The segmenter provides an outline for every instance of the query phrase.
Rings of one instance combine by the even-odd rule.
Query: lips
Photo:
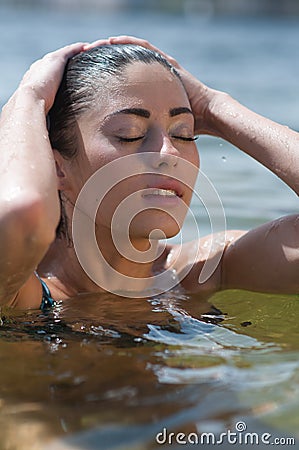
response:
[[[152,196],[159,196],[167,198],[171,198],[178,197],[180,198],[183,197],[183,190],[181,184],[177,180],[167,179],[163,179],[165,180],[160,180],[160,182],[155,182],[147,185],[145,189],[145,191],[142,195],[143,197]]]
[[[154,188],[152,189],[147,189],[147,193],[143,194],[144,197],[149,196],[159,196],[170,197],[174,197],[178,196],[177,192],[173,190],[167,189],[163,189],[159,188],[159,189]]]

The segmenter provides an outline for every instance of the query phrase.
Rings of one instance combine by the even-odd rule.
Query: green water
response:
[[[240,389],[239,394],[241,401],[260,412],[264,422],[294,433],[298,433],[299,427],[299,374],[298,370],[299,330],[298,323],[299,305],[299,296],[276,296],[239,292],[227,292],[216,296],[215,301],[219,307],[227,308],[228,316],[224,326],[244,336],[244,325],[248,322],[252,323],[246,327],[245,335],[257,340],[257,347],[251,351],[240,352],[234,362],[237,368],[248,368],[248,377],[245,381],[245,389]]]
[[[247,424],[247,430],[259,433],[268,432],[277,437],[290,436],[299,438],[299,350],[297,317],[299,312],[298,297],[262,295],[238,291],[228,291],[215,295],[210,301],[175,293],[150,300],[117,298],[107,295],[97,297],[89,296],[73,299],[45,314],[38,311],[5,315],[0,331],[0,398],[1,449],[97,449],[136,448],[141,449],[160,448],[155,437],[165,427],[171,432],[198,433],[234,429],[236,422],[242,420]]]

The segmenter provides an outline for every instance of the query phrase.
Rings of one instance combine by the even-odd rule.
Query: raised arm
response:
[[[299,179],[298,175],[299,165],[299,134],[285,126],[281,125],[254,112],[243,106],[227,94],[219,93],[215,93],[209,107],[207,115],[209,116],[208,122],[215,135],[220,137],[231,143],[261,163],[273,172],[299,195]]]
[[[48,54],[40,60],[34,63],[24,77],[16,91],[2,110],[0,122],[0,149],[1,153],[0,174],[1,183],[0,200],[0,304],[12,304],[22,286],[27,282],[55,237],[55,232],[60,216],[60,208],[57,187],[55,164],[46,126],[46,116],[53,103],[68,58],[82,50],[83,44],[77,43]]]

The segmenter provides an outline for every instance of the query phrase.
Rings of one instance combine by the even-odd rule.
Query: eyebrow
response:
[[[140,108],[127,108],[125,109],[119,110],[111,114],[111,116],[117,115],[120,114],[130,114],[135,115],[146,118],[150,118],[150,112],[147,110]]]
[[[178,107],[170,110],[169,113],[170,117],[173,117],[182,114],[189,114],[193,115],[192,111],[187,107]]]
[[[151,114],[148,110],[141,108],[124,108],[126,109],[119,110],[115,112],[108,116],[112,116],[120,114],[130,114],[145,118],[150,118]],[[173,108],[169,111],[169,115],[170,117],[174,117],[181,114],[189,114],[193,115],[192,111],[187,107],[176,107],[178,108]]]

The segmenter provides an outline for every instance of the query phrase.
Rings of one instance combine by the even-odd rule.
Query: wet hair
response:
[[[86,111],[91,110],[104,86],[109,88],[109,81],[117,79],[124,79],[124,68],[130,64],[138,62],[148,64],[158,63],[168,70],[180,79],[178,72],[161,54],[137,45],[125,44],[127,45],[108,45],[96,47],[73,57],[67,63],[62,80],[53,105],[47,118],[49,135],[51,144],[65,159],[72,159],[77,155],[79,146],[76,123],[77,118]],[[63,193],[60,192],[61,208],[61,219],[57,229],[57,237],[66,236],[71,243],[67,231],[66,217],[63,206]]]
[[[59,151],[65,159],[70,159],[76,156],[78,150],[76,140],[76,128],[75,124],[78,116],[86,111],[91,109],[99,91],[109,83],[109,77],[122,79],[124,76],[124,68],[132,63],[139,62],[146,64],[151,64],[157,62],[180,78],[174,67],[160,54],[140,46],[127,44],[129,45],[109,45],[97,47],[85,52],[79,54],[70,59],[67,64],[62,81],[56,96],[54,104],[49,113],[49,135],[52,147]]]

